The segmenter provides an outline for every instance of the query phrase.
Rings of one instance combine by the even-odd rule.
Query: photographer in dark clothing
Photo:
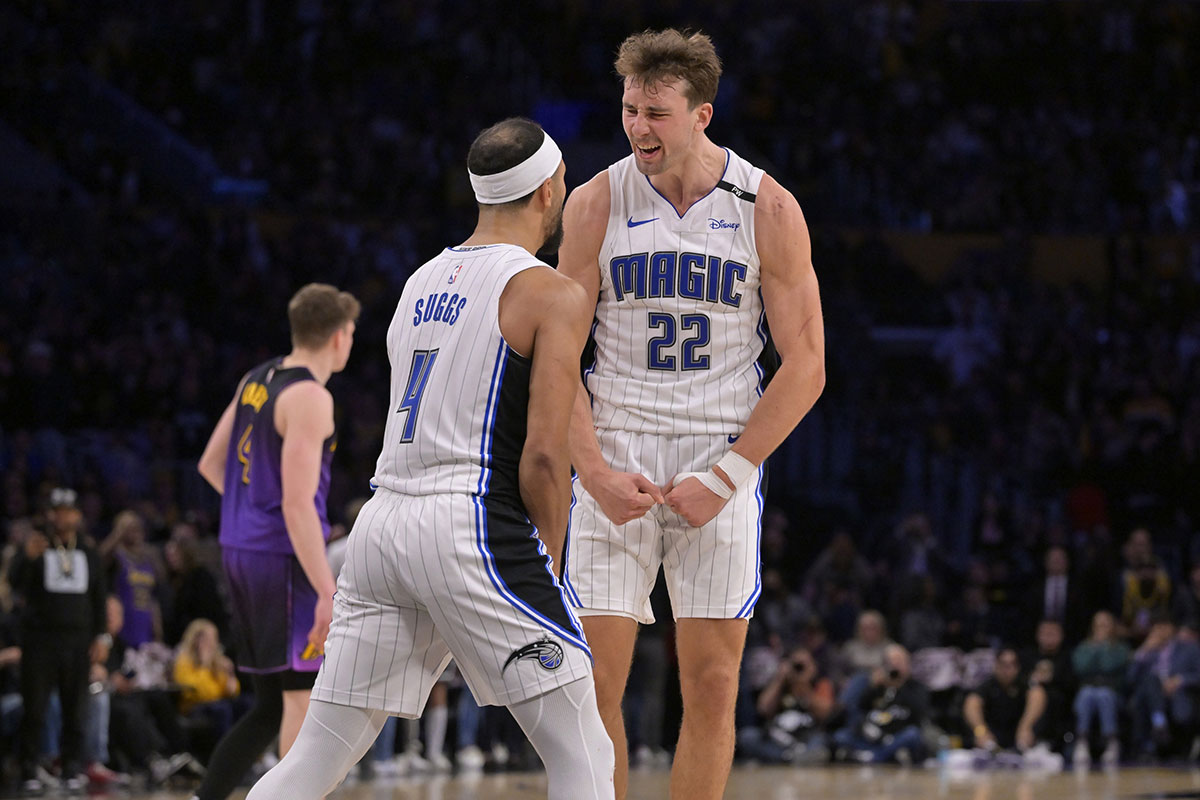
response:
[[[877,763],[895,760],[904,763],[922,760],[925,755],[921,727],[928,715],[929,701],[927,690],[911,677],[911,660],[908,651],[900,645],[892,644],[885,649],[885,664],[872,672],[869,686],[859,701],[860,723],[840,729],[833,736],[838,756],[868,763]]]
[[[103,573],[97,552],[81,536],[82,515],[76,504],[76,491],[60,487],[51,492],[46,534],[32,533],[10,564],[9,580],[20,601],[20,630],[23,645],[21,683],[24,711],[20,736],[22,790],[27,794],[40,794],[45,788],[37,773],[38,753],[49,695],[57,688],[62,705],[63,727],[61,748],[63,789],[78,791],[88,785],[83,773],[84,722],[90,662],[109,644],[105,628],[105,591]]]
[[[738,743],[743,755],[769,763],[820,763],[828,760],[829,753],[825,725],[835,705],[833,683],[827,676],[821,675],[814,659],[807,649],[797,646],[786,659],[781,660],[773,676],[757,697],[753,714],[747,714],[738,730]]]

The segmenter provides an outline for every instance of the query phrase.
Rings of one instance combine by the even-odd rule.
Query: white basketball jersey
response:
[[[741,433],[761,392],[763,373],[758,363],[766,338],[754,225],[754,203],[763,172],[727,149],[726,169],[716,188],[681,215],[635,167],[633,154],[608,168],[611,204],[606,234],[599,256],[600,291],[593,334],[596,344],[595,363],[585,371],[585,384],[592,395],[595,424],[598,428],[662,434]]]
[[[382,449],[373,483],[402,494],[460,493],[499,496],[520,503],[516,474],[526,430],[530,360],[509,348],[501,335],[498,317],[500,296],[509,280],[520,271],[545,265],[519,246],[505,244],[447,249],[418,269],[407,282],[386,339],[392,372],[391,400]]]

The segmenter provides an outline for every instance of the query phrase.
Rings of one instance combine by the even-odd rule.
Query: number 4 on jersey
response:
[[[414,352],[410,374],[404,396],[396,413],[407,412],[400,441],[404,443],[411,443],[414,438],[422,396],[432,370],[438,351],[439,350],[419,350]]]

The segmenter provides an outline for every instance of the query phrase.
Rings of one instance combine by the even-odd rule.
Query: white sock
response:
[[[427,748],[426,755],[430,760],[443,753],[443,751],[448,723],[448,709],[445,705],[428,709],[425,716],[426,724],[426,742]]]
[[[548,800],[612,800],[614,793],[613,775],[615,759],[613,746],[598,711],[593,680],[590,675],[532,699],[508,706],[510,711],[538,753],[546,768],[548,779]]]
[[[403,723],[405,727],[405,741],[404,752],[409,753],[421,753],[420,730],[420,723],[419,719],[414,719],[404,718]]]

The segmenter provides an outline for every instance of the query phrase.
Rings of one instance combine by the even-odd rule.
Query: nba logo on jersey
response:
[[[459,263],[452,272],[447,282],[449,284],[453,284],[458,277],[463,267],[463,264]]]

